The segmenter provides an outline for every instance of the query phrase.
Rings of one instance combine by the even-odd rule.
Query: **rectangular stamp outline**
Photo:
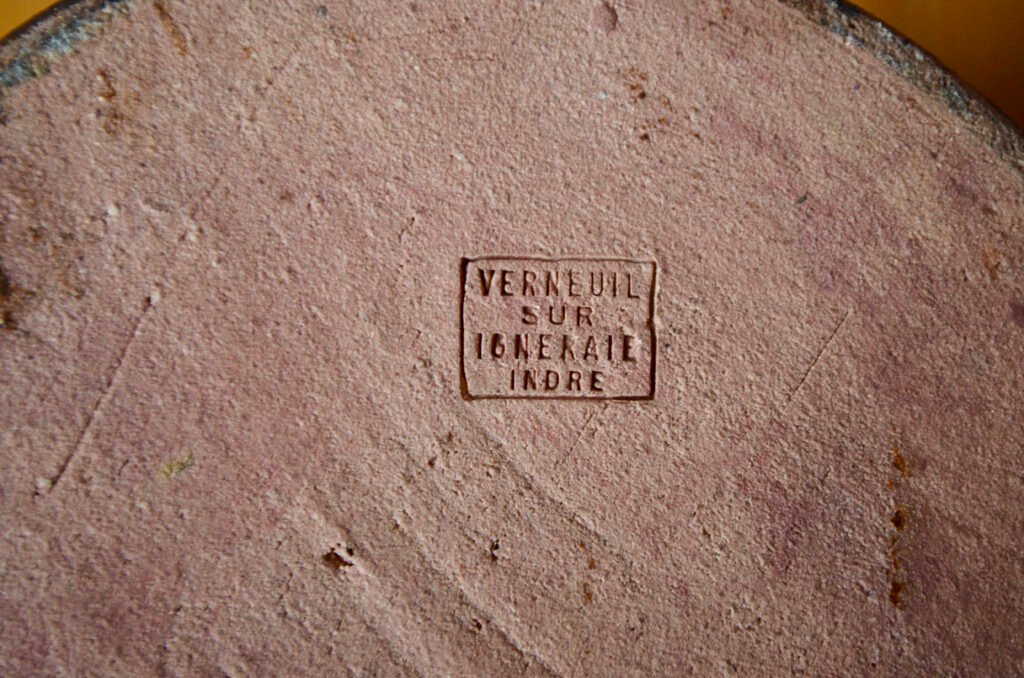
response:
[[[658,282],[658,263],[652,259],[633,259],[624,257],[578,256],[551,257],[506,255],[485,255],[474,257],[464,257],[460,258],[459,309],[459,367],[460,389],[462,398],[467,401],[482,400],[531,400],[535,401],[556,400],[579,401],[650,401],[655,398],[656,390],[657,337],[656,332],[656,302]],[[547,396],[477,395],[470,393],[465,368],[465,319],[464,315],[466,282],[469,263],[496,259],[501,260],[515,260],[551,263],[572,261],[587,262],[613,262],[652,265],[652,273],[647,324],[651,338],[651,358],[648,393],[641,395],[619,396]]]

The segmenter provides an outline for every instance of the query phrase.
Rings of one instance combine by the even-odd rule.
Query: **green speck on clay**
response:
[[[161,467],[160,472],[163,476],[170,478],[180,474],[194,466],[195,460],[194,454],[190,452],[182,458],[166,463]]]

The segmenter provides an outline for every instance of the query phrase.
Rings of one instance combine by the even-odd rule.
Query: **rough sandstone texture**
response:
[[[7,675],[526,675],[775,674],[1011,675],[1024,672],[1024,173],[939,99],[923,92],[869,52],[781,2],[702,2],[195,2],[98,3],[107,18],[76,26],[89,40],[52,45],[5,74],[0,133],[0,516],[0,673]],[[657,395],[650,401],[464,400],[459,386],[459,263],[464,256],[608,256],[657,261]],[[5,47],[9,55],[39,37],[30,30]]]

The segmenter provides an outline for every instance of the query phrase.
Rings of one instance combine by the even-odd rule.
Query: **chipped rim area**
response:
[[[69,0],[54,5],[0,41],[0,122],[3,116],[2,99],[7,90],[36,77],[50,73],[53,64],[73,53],[78,46],[96,36],[116,17],[127,13],[131,0]]]
[[[843,0],[778,0],[783,4],[793,7],[843,40],[846,44],[866,50],[933,99],[939,101],[966,123],[966,127],[986,141],[1009,164],[1024,174],[1024,133],[1008,116],[985,99],[980,93],[942,65],[935,57],[894,32],[879,20]]]
[[[982,138],[1009,164],[1024,174],[1024,134],[1017,125],[979,93],[948,70],[931,55],[895,33],[878,20],[843,0],[779,0],[841,38],[846,44],[867,50],[931,98],[940,101],[963,121],[970,130]],[[52,65],[73,52],[78,45],[98,35],[117,16],[127,14],[133,0],[66,0],[57,4],[0,41],[0,123],[4,122],[3,99],[7,90],[35,77],[49,73]]]

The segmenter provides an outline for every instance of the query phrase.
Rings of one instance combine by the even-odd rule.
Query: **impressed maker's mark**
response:
[[[461,358],[463,394],[468,398],[585,398],[650,399],[654,396],[656,351],[654,316],[656,263],[610,258],[565,258],[557,259],[486,257],[462,260]]]

